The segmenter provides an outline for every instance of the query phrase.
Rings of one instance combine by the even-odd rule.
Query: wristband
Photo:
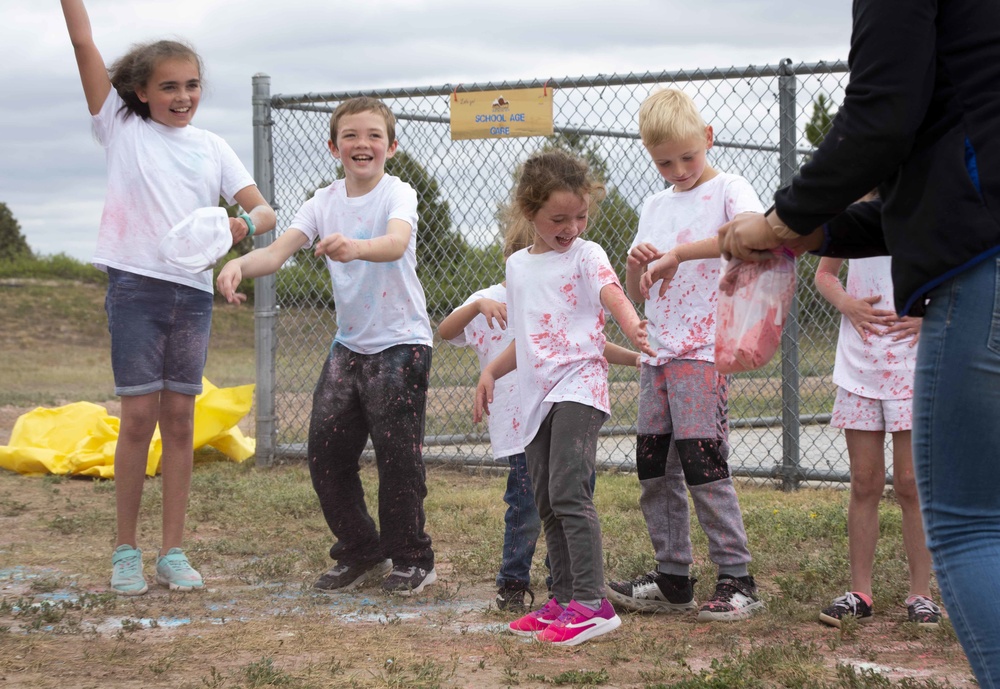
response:
[[[245,213],[240,213],[237,217],[244,220],[247,226],[248,230],[247,237],[252,237],[255,233],[255,226],[249,214]]]

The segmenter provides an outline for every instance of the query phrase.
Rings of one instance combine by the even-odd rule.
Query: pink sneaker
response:
[[[596,612],[572,600],[565,610],[557,619],[537,635],[538,640],[562,646],[572,646],[580,644],[588,640],[612,631],[620,626],[621,622],[610,602],[606,598],[601,600],[601,606]]]
[[[555,598],[551,598],[544,606],[510,623],[508,628],[511,633],[523,636],[534,636],[551,625],[564,612],[564,608],[557,602]]]

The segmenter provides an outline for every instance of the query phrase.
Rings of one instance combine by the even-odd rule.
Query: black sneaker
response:
[[[848,617],[852,617],[859,623],[866,624],[873,621],[873,606],[865,601],[859,593],[847,592],[842,596],[835,598],[830,606],[821,611],[818,619],[824,623],[838,628],[842,627],[842,620]]]
[[[420,592],[427,586],[435,582],[437,577],[434,568],[429,571],[415,566],[400,567],[394,567],[389,575],[382,583],[382,589],[386,592],[409,596]]]
[[[741,577],[737,578],[723,575],[719,576],[715,592],[711,599],[702,605],[698,617],[698,621],[734,621],[748,618],[756,611],[763,608],[764,604],[759,598],[756,585],[752,576]]]
[[[631,611],[656,613],[663,612],[682,612],[694,610],[697,606],[694,597],[693,585],[697,581],[690,577],[663,574],[656,571],[651,571],[646,574],[630,581],[609,582],[606,588],[606,596],[615,606]]]
[[[942,616],[940,608],[928,597],[919,595],[910,596],[906,601],[909,621],[917,624],[922,627],[937,627]]]
[[[385,559],[356,564],[338,564],[332,567],[314,583],[313,588],[326,592],[345,592],[355,589],[367,582],[384,576],[391,570],[391,560]]]
[[[495,603],[498,610],[505,611],[515,611],[517,612],[530,610],[533,606],[535,597],[532,591],[524,585],[504,585],[499,588],[495,599]],[[526,593],[530,598],[530,602],[526,604],[524,599]]]

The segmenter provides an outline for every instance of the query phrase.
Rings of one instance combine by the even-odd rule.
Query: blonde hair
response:
[[[593,213],[606,194],[605,186],[593,176],[586,161],[557,149],[534,154],[519,167],[511,201],[505,208],[504,256],[508,257],[517,250],[531,246],[534,242],[535,230],[531,220],[556,191],[569,191],[581,197],[590,195],[590,209]]]
[[[661,89],[654,92],[641,104],[638,117],[639,131],[643,144],[648,147],[667,142],[679,142],[704,139],[707,126],[693,100],[685,93],[676,89]]]
[[[384,102],[375,98],[363,96],[352,98],[343,102],[337,107],[331,117],[330,124],[330,139],[335,145],[337,141],[337,133],[339,122],[343,117],[364,112],[372,112],[383,117],[386,125],[387,143],[391,145],[396,139],[395,128],[396,120],[392,112]]]

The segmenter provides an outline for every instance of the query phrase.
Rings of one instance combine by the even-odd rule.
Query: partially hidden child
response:
[[[938,627],[942,610],[931,600],[931,556],[926,544],[913,466],[912,437],[913,386],[921,318],[909,316],[898,317],[892,307],[894,300],[889,256],[849,260],[846,288],[838,276],[844,259],[821,257],[814,280],[818,290],[842,315],[832,381],[838,386],[830,425],[844,429],[850,464],[850,499],[848,509],[848,541],[851,588],[819,613],[820,622],[840,628],[846,618],[862,623],[874,621],[873,575],[879,531],[879,510],[885,487],[885,434],[891,434],[893,451],[893,491],[902,511],[901,527],[909,574],[909,593],[905,601],[909,621],[923,627]]]

